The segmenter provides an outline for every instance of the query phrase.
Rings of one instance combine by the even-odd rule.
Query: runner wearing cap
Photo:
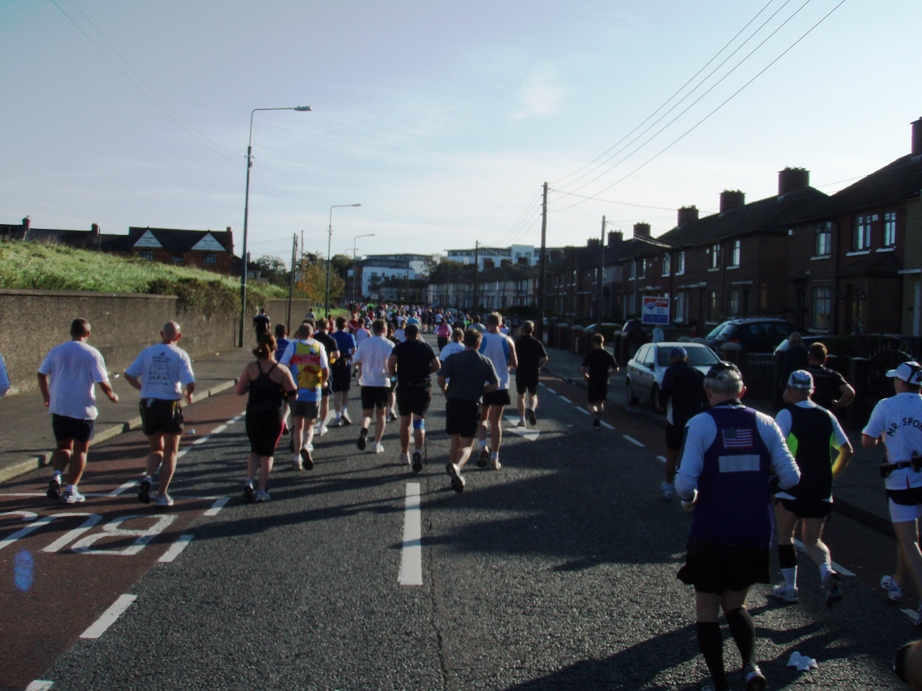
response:
[[[795,370],[789,377],[785,397],[790,404],[778,413],[776,420],[801,471],[801,479],[798,485],[788,490],[776,493],[775,514],[777,528],[779,561],[785,581],[772,589],[772,596],[785,602],[798,602],[798,593],[796,584],[797,558],[793,541],[796,524],[800,520],[803,543],[810,558],[819,567],[821,579],[826,593],[826,603],[830,607],[842,598],[839,574],[832,569],[830,551],[821,538],[826,517],[831,513],[833,480],[843,471],[852,457],[853,451],[847,436],[834,415],[811,400],[814,384],[812,375],[806,370]],[[838,451],[837,459],[831,463],[830,447]]]
[[[919,548],[918,521],[922,506],[922,397],[919,390],[922,385],[922,366],[910,360],[889,371],[886,376],[892,378],[896,395],[879,401],[872,412],[868,423],[862,431],[862,447],[873,448],[882,440],[885,446],[888,462],[881,464],[881,473],[884,477],[891,518],[898,542],[897,571],[893,576],[885,576],[881,582],[891,600],[901,600],[903,580],[907,569],[918,591],[922,594],[922,553]],[[918,610],[920,614],[917,626],[922,626],[922,602]]]
[[[740,652],[746,691],[765,690],[766,679],[753,660],[755,649],[755,626],[745,606],[749,588],[756,583],[770,583],[770,551],[773,527],[769,482],[772,471],[778,476],[780,487],[787,489],[798,484],[800,473],[776,423],[768,416],[742,405],[739,401],[746,391],[739,369],[731,363],[719,362],[712,366],[705,378],[704,385],[711,408],[695,416],[687,424],[684,451],[675,482],[675,490],[683,500],[683,507],[693,512],[686,562],[677,575],[682,582],[695,587],[697,641],[712,678],[714,691],[727,691],[729,687],[723,663],[723,636],[718,619],[722,609],[732,636]]]
[[[671,365],[665,372],[659,394],[659,405],[666,410],[666,462],[661,492],[664,500],[670,500],[673,494],[677,460],[682,446],[685,424],[693,417],[704,410],[707,404],[707,400],[703,385],[704,376],[699,370],[688,365],[688,354],[683,346],[674,346],[670,352]]]

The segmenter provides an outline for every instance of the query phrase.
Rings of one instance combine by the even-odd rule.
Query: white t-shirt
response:
[[[94,384],[109,381],[104,360],[99,351],[81,341],[69,341],[55,347],[48,353],[37,371],[50,377],[50,413],[83,420],[95,420],[98,414],[95,395]]]
[[[387,368],[387,361],[392,353],[394,346],[392,342],[382,336],[373,336],[366,339],[359,345],[353,358],[353,363],[362,363],[360,386],[381,387],[390,385],[390,378]]]
[[[443,347],[439,355],[440,361],[444,362],[449,356],[459,352],[462,352],[466,349],[462,342],[450,342]]]
[[[161,344],[147,347],[128,368],[126,374],[142,381],[141,399],[181,400],[182,396],[182,386],[195,382],[190,359],[186,352],[174,344]]]
[[[922,395],[905,392],[882,400],[877,403],[862,434],[875,438],[883,437],[883,442],[887,451],[887,458],[890,463],[897,463],[911,460],[914,455],[922,456]],[[898,490],[922,487],[922,472],[916,472],[910,467],[893,471],[885,480],[885,487],[890,490]]]
[[[510,375],[509,370],[509,363],[514,345],[509,337],[499,333],[484,332],[479,352],[490,360],[493,364],[499,379],[498,390],[505,390],[509,388]]]

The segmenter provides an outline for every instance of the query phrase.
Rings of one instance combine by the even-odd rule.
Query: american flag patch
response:
[[[740,449],[751,448],[753,444],[752,430],[748,428],[743,429],[726,429],[722,430],[724,446],[725,449]]]

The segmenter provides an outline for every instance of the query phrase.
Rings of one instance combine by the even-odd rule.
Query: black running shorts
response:
[[[669,450],[676,451],[681,449],[684,441],[684,425],[676,425],[667,422],[665,439],[666,441],[666,448]]]
[[[319,401],[295,401],[290,404],[290,412],[292,416],[296,416],[311,420],[316,419],[319,415]]]
[[[776,501],[788,511],[799,518],[823,518],[831,515],[832,502],[825,501],[814,499],[794,499],[778,498]]]
[[[534,396],[537,392],[539,377],[537,372],[527,374],[522,372],[516,372],[516,390],[518,394],[524,394],[526,391]]]
[[[331,384],[330,388],[334,392],[348,391],[351,387],[351,381],[352,379],[350,366],[347,362],[347,366],[342,367],[335,365],[330,368],[331,374]]]
[[[361,401],[363,410],[370,410],[374,408],[382,409],[387,407],[389,395],[391,390],[389,386],[372,387],[373,386],[361,386]]]
[[[480,425],[481,407],[480,402],[463,399],[456,399],[448,398],[446,402],[446,432],[450,435],[458,435],[462,438],[474,438]]]
[[[483,407],[492,406],[507,406],[511,404],[508,389],[499,389],[494,391],[484,394],[482,398]]]
[[[412,414],[420,418],[425,418],[431,401],[431,389],[427,386],[411,386],[401,385],[397,388],[396,395],[396,399],[399,415],[404,416]]]
[[[594,382],[590,380],[587,386],[587,400],[591,403],[603,402],[607,399],[608,389],[607,381],[603,382]]]
[[[94,420],[90,420],[73,418],[56,414],[52,414],[52,425],[55,438],[57,442],[72,440],[82,442],[88,442],[94,437]]]
[[[271,457],[275,455],[275,450],[282,435],[283,427],[282,417],[278,411],[247,411],[245,421],[245,428],[250,444],[250,452],[262,457]]]
[[[142,420],[143,433],[147,436],[158,434],[183,434],[183,414],[180,400],[149,399],[141,399],[140,406],[140,412]]]
[[[726,591],[741,591],[757,583],[770,584],[770,552],[768,548],[734,546],[705,542],[690,536],[687,547],[686,564],[677,572],[677,578],[687,585],[693,585],[696,592],[715,594],[721,594]]]

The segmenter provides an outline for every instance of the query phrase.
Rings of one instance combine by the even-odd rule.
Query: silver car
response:
[[[635,405],[639,400],[649,401],[654,408],[659,408],[658,398],[665,371],[671,364],[670,351],[677,346],[684,347],[688,354],[689,365],[706,374],[712,364],[720,360],[711,348],[702,344],[677,342],[648,343],[640,347],[634,357],[628,361],[626,372],[626,384],[630,404]]]

